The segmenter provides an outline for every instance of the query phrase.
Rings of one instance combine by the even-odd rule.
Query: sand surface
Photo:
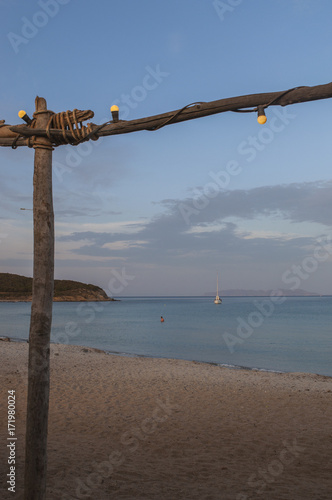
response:
[[[249,499],[284,500],[331,500],[332,493],[332,378],[306,374],[283,374],[229,369],[201,363],[172,360],[113,356],[88,348],[58,345],[51,345],[51,387],[48,450],[48,500],[88,499],[101,500],[117,499],[162,500],[245,500]],[[0,498],[21,499],[23,486],[24,444],[26,409],[28,344],[24,343],[0,342],[1,399],[0,414],[1,443],[0,454]],[[7,492],[6,476],[8,472],[7,425],[7,404],[8,390],[16,390],[16,493]]]

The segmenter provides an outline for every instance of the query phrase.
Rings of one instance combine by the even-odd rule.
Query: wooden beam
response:
[[[313,87],[301,87],[294,89],[278,92],[247,95],[208,102],[197,103],[192,106],[159,115],[152,116],[145,118],[129,121],[121,121],[107,125],[96,134],[99,136],[105,136],[132,132],[142,130],[152,130],[162,126],[212,115],[229,111],[236,111],[246,109],[268,104],[272,106],[278,105],[282,106],[311,101],[332,98],[332,83]]]
[[[230,111],[235,111],[252,109],[258,106],[286,106],[294,104],[318,100],[327,99],[332,97],[332,83],[310,87],[305,86],[278,92],[247,95],[229,98],[208,102],[195,103],[184,107],[184,108],[161,114],[129,121],[119,120],[118,122],[102,125],[98,125],[92,124],[93,133],[98,137],[128,133],[145,130],[155,130],[164,126],[185,121]],[[34,136],[47,137],[46,128],[41,128],[37,126],[33,129],[21,124],[22,125],[8,126],[11,134],[15,133],[19,133],[25,137]],[[0,146],[6,146],[11,145],[9,139],[0,136]],[[49,130],[54,136],[58,137],[62,136],[63,132],[56,129]],[[18,139],[16,146],[27,145],[27,139]],[[75,139],[70,131],[65,131],[65,135],[69,140],[74,141]]]
[[[0,127],[0,138],[15,138],[17,135],[17,133],[13,132],[11,129],[11,125],[3,125],[1,126]]]
[[[50,353],[50,338],[52,315],[54,276],[54,219],[52,195],[52,147],[49,139],[37,138],[34,142],[35,153],[33,186],[34,254],[33,285],[29,342],[28,389],[26,433],[25,476],[24,493],[24,500],[45,500],[46,496],[47,444],[50,373],[49,357]],[[46,126],[50,116],[45,99],[36,97],[37,125],[42,128]]]

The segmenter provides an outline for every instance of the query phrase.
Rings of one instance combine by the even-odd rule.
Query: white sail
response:
[[[222,298],[221,300],[218,294],[219,293],[218,286],[218,273],[217,275],[217,286],[216,297],[214,301],[215,304],[221,304],[222,300]]]

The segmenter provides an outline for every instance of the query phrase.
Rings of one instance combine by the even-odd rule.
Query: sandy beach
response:
[[[61,345],[51,345],[51,386],[48,449],[48,499],[102,499],[229,500],[265,499],[272,500],[330,500],[332,488],[332,378],[307,374],[282,374],[244,370],[234,370],[208,364],[175,360],[113,356],[94,349]],[[0,414],[1,428],[1,499],[22,499],[27,385],[28,343],[0,342],[1,400]],[[16,390],[16,493],[8,492],[6,483],[8,471],[7,424],[7,399],[9,390]]]

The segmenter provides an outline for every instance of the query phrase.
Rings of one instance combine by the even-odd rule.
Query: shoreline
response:
[[[270,500],[329,500],[332,484],[328,463],[331,451],[330,432],[332,421],[332,378],[317,375],[298,373],[276,373],[247,370],[236,370],[200,362],[142,357],[111,356],[101,350],[88,347],[59,344],[51,344],[51,377],[48,446],[47,498],[64,500],[89,499],[107,500],[112,497],[121,500],[137,499],[168,500],[180,499],[243,500],[266,498]],[[0,353],[0,373],[4,390],[1,394],[0,418],[6,422],[7,390],[14,390],[16,395],[17,474],[17,498],[22,499],[27,385],[28,346],[26,342],[2,342]],[[0,447],[0,493],[4,500],[12,498],[12,493],[5,491],[5,476],[7,472],[6,448]]]
[[[108,299],[104,299],[102,300],[98,298],[96,299],[92,298],[81,300],[83,299],[64,299],[55,297],[54,299],[53,297],[53,303],[58,302],[80,302],[84,303],[87,302],[102,302],[100,303],[107,302],[120,301],[120,299],[117,299],[109,297]],[[28,299],[0,299],[0,303],[30,303],[32,302],[32,298]]]
[[[225,363],[219,363],[210,361],[192,360],[188,360],[181,358],[171,358],[158,356],[154,356],[146,354],[127,353],[123,352],[106,350],[84,345],[68,344],[58,344],[51,341],[50,346],[54,345],[71,346],[79,348],[91,349],[97,352],[101,352],[107,355],[129,358],[155,359],[160,360],[166,360],[181,361],[198,364],[205,364],[211,366],[216,366],[222,368],[226,368],[230,370],[241,370],[243,371],[282,374],[295,374],[300,373],[304,375],[314,376],[332,379],[332,375],[325,375],[317,373],[290,371],[289,372],[264,368],[243,366],[241,365],[233,365]],[[0,337],[0,342],[25,343],[29,341],[21,338],[5,337]]]

